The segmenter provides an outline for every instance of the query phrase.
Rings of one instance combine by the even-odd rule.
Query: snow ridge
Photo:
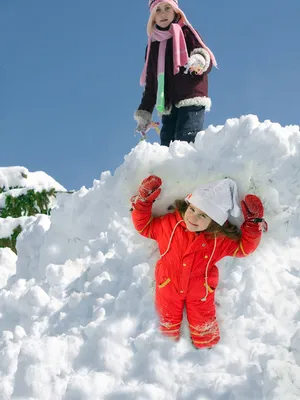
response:
[[[124,162],[114,173],[104,172],[91,189],[82,188],[72,195],[59,194],[51,218],[39,216],[26,225],[18,240],[18,260],[11,259],[11,264],[16,263],[16,270],[0,293],[0,399],[56,400],[97,399],[214,400],[295,400],[300,398],[300,239],[299,222],[300,134],[298,126],[282,127],[269,121],[261,123],[252,115],[226,121],[224,126],[211,127],[198,134],[194,145],[176,141],[168,148],[142,141],[127,155]],[[264,203],[269,229],[257,251],[246,259],[226,259],[219,262],[220,283],[216,293],[221,334],[221,343],[212,350],[195,351],[189,342],[187,329],[183,328],[182,339],[176,344],[163,338],[156,330],[157,323],[153,303],[153,273],[158,254],[155,242],[143,238],[135,232],[131,223],[129,198],[135,193],[142,179],[153,173],[159,175],[163,182],[162,192],[154,207],[155,214],[163,214],[174,200],[186,196],[200,183],[227,176],[237,181],[240,197],[250,192],[259,195]],[[9,259],[9,254],[0,249],[0,256]],[[240,224],[240,219],[232,221]]]

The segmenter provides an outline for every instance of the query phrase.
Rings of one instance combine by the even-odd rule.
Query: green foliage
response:
[[[40,192],[36,192],[32,188],[26,193],[16,197],[7,194],[5,198],[5,207],[0,210],[0,217],[3,218],[11,217],[14,218],[18,218],[24,216],[32,216],[38,214],[44,214],[49,215],[51,211],[49,207],[51,197],[56,195],[56,190],[52,189],[48,191],[44,190]],[[17,226],[19,227],[15,228],[10,238],[4,238],[0,239],[0,247],[8,247],[16,253],[16,245],[17,237],[22,230],[21,226]],[[5,188],[0,188],[0,193],[5,192]]]
[[[0,248],[3,247],[8,247],[14,252],[17,254],[16,245],[17,240],[17,236],[21,233],[22,229],[20,225],[18,225],[13,231],[11,237],[7,238],[0,238]]]
[[[3,218],[11,217],[16,218],[23,216],[32,216],[38,214],[44,214],[49,215],[50,213],[49,205],[50,201],[50,198],[56,194],[55,189],[52,189],[48,191],[44,190],[40,192],[35,192],[32,188],[25,193],[17,197],[14,197],[8,194],[5,199],[5,207],[2,209],[0,209],[0,217]]]

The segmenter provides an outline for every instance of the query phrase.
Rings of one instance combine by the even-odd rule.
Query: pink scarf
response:
[[[164,59],[167,40],[173,37],[173,56],[174,74],[178,73],[181,66],[183,66],[187,63],[188,59],[188,54],[185,40],[184,35],[182,31],[183,22],[179,21],[178,23],[172,23],[168,31],[162,31],[155,28],[153,34],[149,37],[148,42],[147,52],[145,64],[141,75],[140,82],[141,85],[144,86],[146,82],[146,75],[150,51],[152,41],[160,41],[160,48],[164,47],[161,52],[159,49],[159,56],[164,58],[163,59],[159,59],[158,68],[161,68],[161,64],[164,63]],[[192,26],[193,25],[187,24],[199,42],[200,46],[207,50],[211,58],[213,65],[216,66],[217,64],[214,55],[211,50],[207,47],[197,32]],[[164,65],[163,70],[164,72]]]
[[[168,31],[164,31],[154,28],[153,34],[149,37],[148,41],[148,45],[146,59],[140,81],[140,85],[144,86],[146,82],[146,74],[151,46],[151,42],[156,41],[160,42],[159,48],[158,65],[158,73],[164,73],[165,61],[165,52],[166,48],[167,40],[173,37],[173,56],[174,74],[178,73],[181,66],[183,66],[187,63],[188,59],[188,54],[185,39],[181,27],[178,23],[172,23]]]
[[[186,65],[188,61],[188,53],[184,35],[182,29],[183,24],[180,20],[178,23],[172,23],[167,31],[160,30],[155,27],[152,34],[148,40],[147,54],[145,63],[140,80],[140,83],[143,87],[146,83],[146,76],[151,46],[151,42],[155,41],[159,41],[159,49],[157,71],[157,77],[158,85],[157,89],[156,108],[159,113],[163,113],[165,110],[165,99],[164,95],[165,77],[165,56],[167,40],[173,37],[173,71],[174,75],[178,73],[181,67]],[[199,42],[199,44],[209,52],[213,65],[216,65],[216,61],[214,56],[210,49],[206,46],[199,35],[189,23],[188,25]]]

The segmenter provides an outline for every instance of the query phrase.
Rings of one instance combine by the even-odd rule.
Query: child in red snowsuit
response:
[[[160,329],[163,334],[176,340],[179,339],[183,312],[185,306],[189,325],[191,338],[195,347],[200,348],[211,347],[217,344],[220,338],[219,329],[216,319],[215,300],[215,290],[218,284],[218,270],[215,263],[227,256],[244,257],[253,252],[259,244],[261,238],[262,230],[267,230],[267,224],[263,218],[264,209],[260,199],[254,195],[247,195],[241,203],[241,207],[245,220],[241,227],[240,231],[233,225],[227,221],[229,214],[236,217],[240,214],[236,183],[230,179],[223,179],[200,186],[184,200],[176,200],[175,205],[175,211],[160,217],[152,217],[152,205],[161,192],[161,179],[156,176],[150,176],[143,181],[139,189],[139,194],[132,198],[132,217],[135,228],[142,235],[157,241],[161,256],[157,263],[155,273],[156,288],[155,301],[160,321]]]

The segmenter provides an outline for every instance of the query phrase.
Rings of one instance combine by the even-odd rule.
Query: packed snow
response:
[[[28,190],[34,189],[36,193],[44,190],[48,191],[54,189],[57,191],[66,192],[66,189],[43,171],[29,172],[27,168],[16,166],[14,167],[0,167],[0,209],[5,208],[6,197],[8,196],[17,197],[23,194],[26,194]],[[0,249],[0,288],[6,285],[8,277],[15,273],[16,263],[16,255],[7,248],[3,249]],[[4,219],[0,217],[0,238],[9,238],[16,227],[20,226],[24,229],[27,224],[30,224],[38,218],[34,216],[30,217],[22,216],[18,218],[13,218],[9,217]],[[50,199],[50,209],[56,205],[56,200],[53,195]]]
[[[17,243],[18,257],[8,249],[0,249],[0,280],[3,266],[7,269],[7,284],[0,291],[0,400],[31,400],[263,400],[300,400],[300,204],[300,133],[298,125],[283,127],[269,121],[260,123],[257,117],[252,115],[226,121],[224,126],[211,127],[197,135],[195,144],[174,141],[169,148],[142,141],[126,156],[124,162],[113,174],[104,171],[91,189],[82,188],[73,194],[60,193],[51,216],[39,215],[27,221]],[[135,194],[141,181],[150,174],[156,174],[163,179],[162,193],[154,205],[155,215],[164,214],[175,199],[184,197],[200,183],[225,177],[236,180],[241,198],[247,193],[256,193],[263,201],[269,228],[256,252],[245,259],[227,258],[219,262],[220,282],[216,292],[217,314],[221,332],[221,342],[211,350],[195,350],[190,342],[186,323],[183,328],[181,341],[175,343],[161,336],[157,329],[158,324],[153,301],[153,280],[155,263],[159,256],[156,243],[139,235],[132,227],[129,198]],[[233,220],[239,226],[243,219]]]
[[[17,187],[29,189],[35,189],[36,191],[46,189],[44,190],[49,190],[53,188],[60,190],[65,191],[64,187],[43,171],[29,172],[27,168],[23,167],[0,167],[0,188],[4,188],[7,192],[11,188]]]

